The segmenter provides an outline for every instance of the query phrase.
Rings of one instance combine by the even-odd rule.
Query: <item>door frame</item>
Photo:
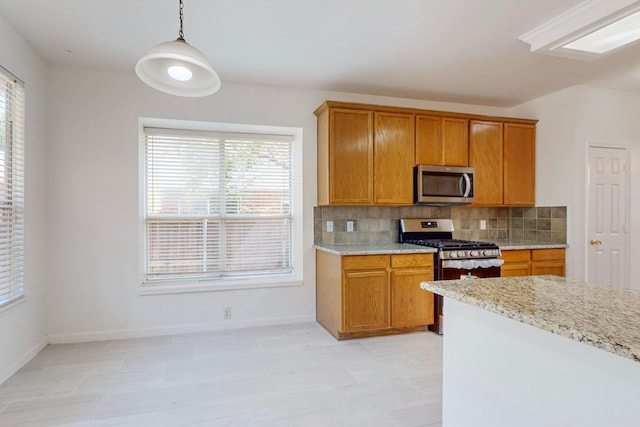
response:
[[[587,282],[590,280],[589,273],[589,222],[591,218],[589,210],[590,194],[590,164],[589,160],[591,148],[598,148],[624,150],[625,188],[626,207],[625,212],[625,222],[624,226],[626,235],[625,242],[625,259],[626,269],[624,289],[630,288],[630,274],[631,270],[630,259],[630,240],[629,236],[630,230],[630,173],[630,150],[628,146],[623,145],[600,143],[587,143],[587,148],[585,152],[585,187],[584,210],[585,214],[584,221],[584,245],[583,249],[584,257],[584,276]]]

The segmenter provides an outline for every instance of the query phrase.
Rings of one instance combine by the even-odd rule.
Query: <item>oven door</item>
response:
[[[435,276],[435,280],[453,280],[466,279],[470,277],[473,279],[479,278],[500,277],[501,271],[500,267],[504,261],[500,259],[494,258],[493,259],[473,260],[457,260],[453,261],[447,260],[439,260]],[[434,324],[429,327],[430,330],[439,334],[443,335],[444,315],[444,301],[442,296],[436,294],[434,297]]]
[[[500,277],[501,271],[500,266],[495,266],[491,267],[470,269],[458,268],[442,268],[438,280],[454,280],[471,278],[473,279],[477,278]]]
[[[490,258],[486,259],[473,259],[453,260],[447,259],[439,261],[437,275],[436,273],[437,280],[451,280],[475,278],[500,277],[500,268],[504,260],[496,258]]]

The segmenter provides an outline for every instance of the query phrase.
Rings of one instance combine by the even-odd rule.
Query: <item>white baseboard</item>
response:
[[[315,315],[307,315],[305,316],[297,316],[278,318],[257,319],[238,321],[233,321],[229,320],[221,322],[202,324],[182,325],[165,327],[141,329],[129,329],[66,334],[50,334],[48,341],[51,344],[75,343],[121,339],[140,338],[147,337],[222,330],[228,330],[253,327],[279,325],[306,322],[316,322]]]
[[[45,337],[41,340],[22,356],[5,369],[0,374],[0,384],[4,383],[7,380],[12,376],[32,359],[41,351],[46,347],[49,342],[47,337]]]

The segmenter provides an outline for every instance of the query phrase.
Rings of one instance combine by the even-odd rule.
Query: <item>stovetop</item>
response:
[[[488,249],[497,248],[496,244],[489,242],[454,239],[413,239],[405,240],[402,242],[424,246],[432,247],[445,250],[460,249],[458,248],[467,249],[481,249],[486,248]]]
[[[438,256],[441,259],[478,259],[497,258],[501,253],[498,245],[494,243],[490,242],[456,239],[453,238],[453,221],[449,219],[402,219],[400,222],[400,242],[436,248],[439,249]]]

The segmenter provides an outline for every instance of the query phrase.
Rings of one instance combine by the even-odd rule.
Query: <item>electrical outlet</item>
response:
[[[353,232],[354,230],[354,220],[347,220],[346,223],[346,231],[349,232]]]
[[[231,308],[229,307],[225,307],[224,310],[224,319],[226,320],[231,319]]]
[[[333,221],[327,221],[326,224],[326,231],[331,233],[331,232],[335,231],[333,229]]]
[[[480,230],[486,230],[486,220],[480,220]]]

